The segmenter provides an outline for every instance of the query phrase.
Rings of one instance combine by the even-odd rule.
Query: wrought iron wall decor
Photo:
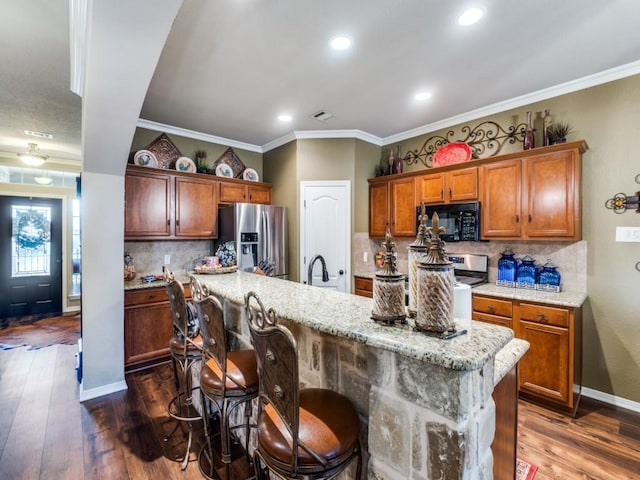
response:
[[[499,154],[505,144],[514,144],[518,142],[523,142],[527,124],[523,123],[506,128],[493,121],[485,121],[473,127],[463,126],[460,131],[466,137],[453,140],[456,131],[450,130],[444,136],[436,135],[428,138],[420,149],[409,151],[402,160],[409,166],[420,162],[428,168],[432,168],[432,157],[439,148],[453,142],[466,142],[473,150],[472,158],[477,159],[483,156],[490,157]]]
[[[629,196],[623,193],[617,193],[610,199],[605,202],[605,207],[614,211],[614,213],[620,214],[629,209],[636,208],[636,213],[640,213],[640,190],[633,195]],[[635,182],[640,184],[640,174],[635,176]]]

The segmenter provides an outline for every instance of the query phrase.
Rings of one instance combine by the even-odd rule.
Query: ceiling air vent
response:
[[[331,118],[335,116],[331,113],[323,110],[321,110],[311,116],[311,118],[324,122],[328,121]]]

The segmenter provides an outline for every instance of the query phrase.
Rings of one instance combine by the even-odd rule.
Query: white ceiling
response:
[[[383,144],[421,128],[504,105],[525,105],[534,94],[553,96],[553,87],[591,79],[591,83],[640,72],[640,2],[633,0],[477,0],[486,7],[486,16],[476,25],[464,28],[455,23],[467,0],[277,0],[184,0],[153,76],[139,117],[143,120],[245,143],[261,151],[295,131],[360,130]],[[81,99],[69,91],[69,35],[68,0],[0,0],[4,20],[0,35],[0,155],[6,158],[24,149],[31,139],[23,134],[24,129],[54,133],[54,140],[36,140],[43,152],[57,158],[79,160],[81,149]],[[343,32],[353,37],[354,47],[338,53],[327,47],[330,36]],[[412,97],[420,89],[433,93],[432,99],[417,104]],[[325,123],[309,117],[321,109],[335,115]],[[284,125],[275,118],[282,113],[292,114],[293,122]]]

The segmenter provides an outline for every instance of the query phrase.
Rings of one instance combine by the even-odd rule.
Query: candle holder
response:
[[[373,286],[373,290],[374,310],[372,311],[371,318],[376,321],[386,324],[393,324],[397,321],[404,323],[406,322],[404,282],[405,276],[397,271],[395,253],[395,244],[391,239],[391,235],[389,229],[387,228],[385,239],[382,245],[384,252],[382,269],[375,274]]]
[[[455,277],[453,263],[447,259],[444,253],[444,244],[439,235],[447,230],[443,227],[439,227],[439,216],[435,212],[432,218],[432,226],[426,229],[431,238],[428,254],[423,258],[418,267],[418,291],[416,325],[415,330],[443,335],[449,332],[455,332],[453,310],[453,301]]]
[[[408,248],[408,269],[409,291],[409,297],[408,314],[410,318],[414,318],[417,313],[418,281],[418,265],[429,249],[429,244],[426,224],[427,216],[425,212],[425,204],[422,202],[419,218],[418,216],[419,223],[418,232],[415,240]]]

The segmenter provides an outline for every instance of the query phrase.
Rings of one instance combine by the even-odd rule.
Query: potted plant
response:
[[[568,134],[573,133],[573,128],[569,122],[558,122],[549,128],[548,132],[550,143],[551,145],[563,143],[566,143]]]
[[[196,150],[195,155],[196,171],[199,173],[203,173],[207,174],[211,172],[210,171],[207,161],[207,155],[206,151],[202,150]]]

